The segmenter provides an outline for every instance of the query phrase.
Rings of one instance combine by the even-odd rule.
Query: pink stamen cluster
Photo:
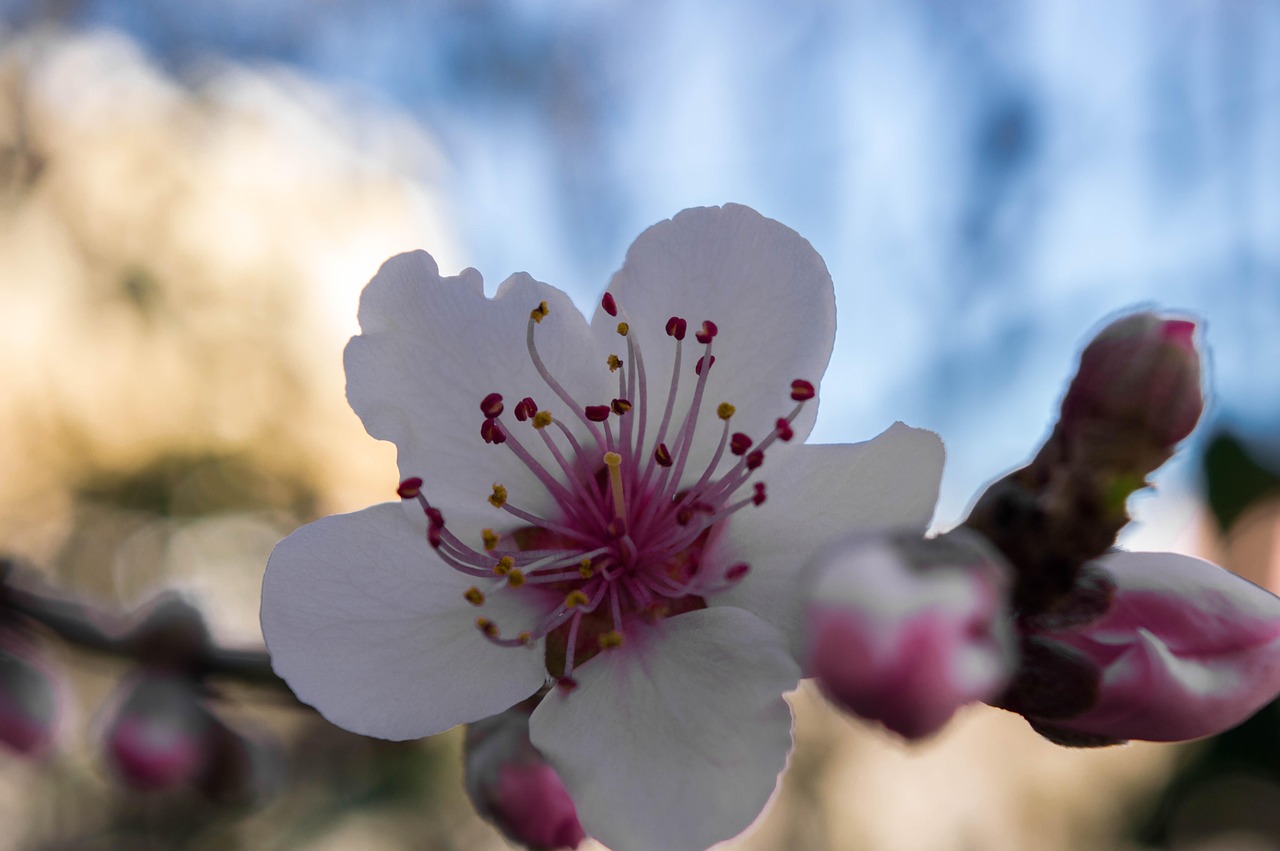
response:
[[[551,469],[536,459],[503,416],[506,410],[502,396],[493,392],[482,398],[480,437],[488,444],[505,447],[545,486],[556,507],[544,517],[514,505],[503,485],[495,483],[487,501],[519,522],[504,536],[483,529],[480,549],[466,544],[447,527],[443,515],[424,497],[421,478],[406,479],[397,490],[401,498],[418,500],[428,520],[427,540],[448,566],[480,581],[463,595],[473,606],[483,606],[488,595],[502,589],[545,598],[547,611],[528,629],[506,637],[491,619],[479,616],[476,626],[488,639],[502,646],[523,646],[547,637],[547,670],[566,691],[574,686],[573,670],[598,652],[622,645],[626,628],[706,606],[704,597],[731,587],[750,571],[744,562],[713,573],[703,567],[703,552],[715,527],[740,510],[766,501],[765,483],[750,481],[772,443],[793,438],[792,422],[816,391],[808,380],[793,381],[789,393],[796,404],[757,445],[749,435],[729,429],[735,407],[721,402],[714,410],[724,425],[716,451],[693,485],[680,488],[702,414],[708,374],[716,362],[712,350],[719,328],[704,320],[693,335],[703,349],[694,369],[696,383],[689,409],[679,424],[672,421],[682,374],[687,321],[673,315],[664,328],[675,347],[672,374],[657,432],[651,438],[646,432],[650,394],[641,350],[626,321],[619,322],[617,332],[626,342],[626,359],[610,354],[606,366],[618,376],[617,397],[594,405],[579,402],[550,374],[535,345],[535,328],[549,312],[544,301],[530,313],[526,338],[530,360],[547,387],[586,431],[581,443],[573,430],[526,395],[513,408],[515,421],[529,425],[555,462]],[[601,302],[609,316],[618,316],[618,304],[608,292]],[[726,450],[738,460],[717,475]]]

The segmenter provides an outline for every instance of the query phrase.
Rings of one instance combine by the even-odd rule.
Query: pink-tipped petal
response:
[[[1280,598],[1216,565],[1181,554],[1120,552],[1096,562],[1114,580],[1116,588],[1110,609],[1100,618],[1087,624],[1040,635],[1081,652],[1101,673],[1098,700],[1090,709],[1065,720],[1054,719],[1051,726],[1081,733],[1114,738],[1172,741],[1209,736],[1239,724],[1280,693]]]
[[[1005,569],[990,553],[959,546],[951,539],[920,540],[903,535],[876,534],[856,537],[831,549],[817,564],[815,579],[809,593],[806,670],[834,703],[855,715],[878,722],[908,740],[929,736],[943,726],[961,705],[988,699],[999,693],[1012,673],[1014,657],[1012,628],[1004,613]]]

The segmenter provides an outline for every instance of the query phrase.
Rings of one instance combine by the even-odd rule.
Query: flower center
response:
[[[718,531],[732,514],[765,501],[765,484],[753,480],[773,442],[792,439],[792,423],[815,389],[807,380],[792,381],[790,393],[795,405],[757,445],[746,433],[730,431],[735,406],[723,401],[713,408],[722,430],[714,454],[692,484],[683,486],[697,429],[707,426],[704,399],[708,375],[717,362],[712,352],[719,328],[704,320],[694,335],[702,350],[694,366],[692,400],[681,422],[673,418],[681,380],[688,381],[684,357],[687,320],[671,316],[664,329],[674,344],[673,368],[665,397],[651,395],[640,347],[626,320],[618,322],[617,333],[625,342],[625,358],[610,353],[604,365],[618,377],[618,397],[591,405],[575,399],[548,370],[535,345],[535,329],[549,311],[543,301],[530,314],[526,338],[531,363],[564,409],[555,415],[526,396],[513,406],[514,420],[533,433],[524,440],[541,441],[554,464],[539,462],[505,418],[503,396],[491,392],[480,401],[482,440],[514,455],[545,488],[555,505],[543,516],[522,508],[502,484],[495,483],[487,501],[510,518],[505,533],[481,529],[479,549],[458,538],[423,493],[422,478],[405,479],[397,490],[402,499],[417,499],[428,519],[427,540],[448,566],[478,580],[463,596],[479,608],[493,592],[518,593],[536,601],[542,613],[529,627],[510,636],[488,617],[478,617],[476,626],[486,638],[502,646],[523,646],[545,637],[547,673],[566,690],[574,687],[573,670],[601,651],[621,646],[628,630],[706,606],[705,598],[740,581],[750,569],[745,562],[724,566],[711,557]],[[650,405],[664,405],[656,433],[647,435]],[[601,299],[605,311],[616,318],[619,309],[611,293]]]

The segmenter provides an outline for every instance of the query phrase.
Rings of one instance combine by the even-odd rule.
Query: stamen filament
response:
[[[682,341],[677,338],[672,375],[668,396],[656,438],[654,442],[655,447],[664,443],[673,413],[678,387],[682,361]],[[655,465],[651,463],[647,465],[641,488],[646,490],[651,476],[655,469]]]
[[[533,526],[537,526],[549,531],[554,531],[571,538],[582,540],[589,540],[589,535],[583,531],[540,517],[522,509],[517,508],[508,501],[501,504],[500,509],[528,523]]]
[[[583,406],[574,400],[564,387],[553,377],[538,353],[535,343],[535,320],[531,317],[527,326],[526,342],[532,363],[539,374],[547,385],[579,418],[603,449],[603,439],[600,433],[593,423],[586,417]]]
[[[563,676],[567,678],[571,675],[573,668],[578,630],[583,616],[582,612],[579,611],[574,614],[572,623],[568,633]]]
[[[561,484],[541,463],[537,461],[512,432],[503,426],[503,430],[506,435],[505,443],[521,461],[547,488],[555,498],[557,503],[567,512],[575,513],[580,503],[565,485]]]
[[[620,468],[622,458],[617,452],[605,452],[603,460],[607,466],[612,496],[615,518],[619,520],[626,520],[626,514],[623,482]]]

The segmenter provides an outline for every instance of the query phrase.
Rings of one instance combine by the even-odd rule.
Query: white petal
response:
[[[943,445],[935,433],[897,423],[870,441],[854,444],[787,446],[785,454],[774,449],[757,476],[767,485],[767,500],[762,506],[747,508],[735,515],[715,555],[726,563],[747,562],[752,569],[736,587],[711,601],[749,609],[785,631],[798,658],[804,654],[798,575],[814,554],[838,539],[855,532],[894,528],[924,532],[930,521],[936,504],[943,464]]]
[[[541,647],[501,648],[484,639],[474,624],[480,611],[509,635],[530,626],[535,613],[531,594],[495,594],[477,611],[461,597],[474,581],[443,564],[398,504],[382,504],[352,514],[332,516],[303,527],[280,543],[270,557],[263,586],[261,621],[274,668],[301,700],[316,707],[330,721],[356,733],[398,740],[429,736],[461,723],[497,714],[537,690],[545,680]]]
[[[553,690],[535,712],[531,722],[531,740],[560,773],[576,804],[583,829],[614,851],[702,849],[745,830],[769,801],[792,744],[790,711],[781,694],[796,687],[799,672],[777,631],[746,611],[725,607],[680,614],[652,630],[632,630],[623,649],[599,654],[575,673],[581,685],[567,696]]]
[[[759,442],[794,405],[789,396],[791,381],[802,378],[818,386],[832,351],[835,328],[834,287],[824,262],[807,240],[783,225],[739,204],[720,207],[689,209],[644,231],[630,248],[623,266],[614,276],[609,287],[622,312],[616,319],[597,309],[592,325],[611,330],[624,315],[642,345],[649,386],[649,433],[653,435],[663,410],[674,358],[674,341],[665,334],[666,321],[674,314],[688,321],[677,416],[683,418],[696,383],[694,367],[704,348],[693,336],[703,320],[713,320],[720,330],[712,345],[716,363],[709,373],[704,406],[727,401],[738,407],[733,426]],[[719,423],[709,416],[693,455],[699,471],[705,465],[720,435]],[[817,405],[810,401],[794,425],[797,440],[803,440],[812,427]]]
[[[386,262],[362,294],[359,315],[362,334],[350,340],[345,353],[348,400],[372,436],[396,443],[402,477],[421,476],[425,481],[424,493],[449,516],[481,509],[495,481],[505,484],[515,505],[543,511],[551,504],[547,491],[506,446],[485,445],[480,436],[480,401],[491,392],[502,393],[507,408],[502,421],[548,466],[555,464],[528,423],[517,423],[512,412],[516,403],[527,395],[568,425],[579,422],[537,374],[526,347],[529,312],[545,299],[551,312],[536,328],[537,347],[552,374],[582,405],[606,403],[612,398],[606,355],[581,314],[563,292],[520,273],[506,280],[492,300],[484,296],[481,274],[469,268],[456,277],[442,278],[431,256],[422,251],[395,256]]]

